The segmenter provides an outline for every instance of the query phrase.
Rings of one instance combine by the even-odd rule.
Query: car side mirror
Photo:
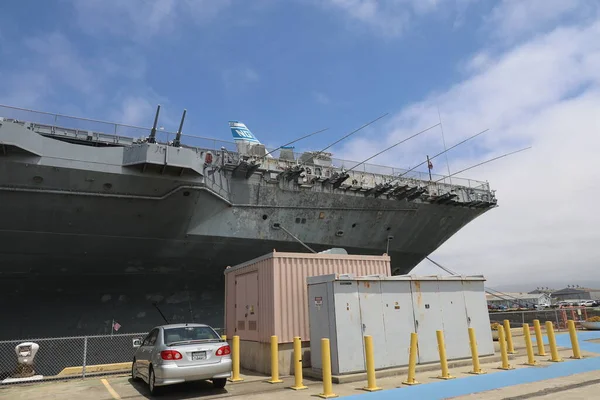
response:
[[[139,348],[141,346],[142,342],[143,341],[139,338],[134,338],[133,341],[133,347],[135,348]]]

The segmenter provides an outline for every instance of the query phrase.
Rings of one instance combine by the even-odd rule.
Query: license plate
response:
[[[206,358],[206,351],[202,351],[200,352],[193,352],[192,355],[192,360],[205,360]]]

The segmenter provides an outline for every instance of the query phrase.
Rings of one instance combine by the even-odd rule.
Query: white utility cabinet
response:
[[[332,364],[332,373],[336,375],[364,371],[365,365],[363,336],[369,335],[373,336],[375,365],[376,369],[395,367],[408,365],[410,334],[415,331],[419,334],[418,363],[439,362],[436,331],[444,331],[448,361],[471,357],[467,328],[474,327],[477,336],[479,353],[483,355],[493,354],[494,350],[483,284],[485,280],[482,276],[421,277],[413,276],[358,276],[333,274],[307,278],[309,307],[309,321],[311,344],[311,362],[313,370],[321,370],[321,338],[329,338]]]

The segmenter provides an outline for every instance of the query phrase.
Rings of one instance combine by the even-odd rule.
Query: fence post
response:
[[[576,331],[575,323],[573,320],[569,320],[568,323],[570,338],[572,346],[573,355],[571,358],[577,359],[581,359],[582,358],[579,346],[578,339]]]
[[[528,359],[527,363],[525,364],[528,365],[533,366],[537,364],[535,359],[534,358],[533,346],[532,344],[530,332],[529,328],[529,324],[523,324],[523,330],[525,341]]]
[[[477,344],[474,328],[470,327],[468,329],[472,357],[473,369],[470,373],[475,374],[484,374],[480,367],[478,355]]]
[[[504,328],[501,324],[498,328],[498,334],[499,338],[498,339],[500,347],[502,364],[500,368],[499,369],[509,370],[510,369],[515,369],[509,365],[507,348],[506,339],[504,331]]]
[[[278,361],[278,339],[276,335],[272,335],[271,338],[271,379],[267,382],[272,384],[279,383],[284,382],[279,379]]]
[[[303,383],[302,358],[301,337],[294,337],[294,366],[295,384],[290,389],[297,390],[302,390],[307,388]]]
[[[504,321],[504,329],[506,337],[506,342],[508,347],[507,352],[510,354],[515,354],[516,352],[514,349],[514,347],[512,339],[512,334],[510,325],[510,321],[506,318]]]
[[[443,331],[437,329],[436,333],[439,353],[442,375],[438,378],[443,379],[453,379],[453,377],[449,374],[447,361]]]
[[[403,384],[410,385],[415,385],[419,383],[415,379],[415,372],[417,359],[418,337],[417,333],[412,332],[411,335],[410,345],[409,362],[408,376],[407,380],[403,382]]]
[[[338,397],[333,391],[332,386],[332,370],[331,365],[330,346],[330,342],[328,338],[322,338],[321,341],[322,372],[323,389],[323,393],[319,394],[318,396],[325,399],[329,398]]]
[[[540,323],[538,319],[534,319],[534,326],[536,337],[536,341],[538,349],[538,355],[540,356],[544,356],[546,355],[544,347],[543,339],[541,329]]]
[[[371,392],[382,390],[376,384],[376,376],[375,369],[373,343],[372,336],[366,335],[364,337],[365,357],[367,374],[368,382],[367,386],[362,389]]]
[[[554,332],[552,322],[550,321],[546,321],[546,331],[548,339],[551,352],[551,360],[549,361],[555,362],[559,362],[563,361],[560,357],[557,349]]]
[[[86,368],[87,350],[88,338],[86,335],[84,338],[83,361],[82,364],[82,377],[85,378],[86,374]]]
[[[240,343],[238,334],[233,336],[231,356],[232,356],[232,375],[230,379],[231,382],[239,382],[244,380],[240,376]]]

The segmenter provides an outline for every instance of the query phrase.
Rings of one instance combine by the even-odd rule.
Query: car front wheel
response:
[[[212,380],[213,384],[213,387],[216,389],[222,389],[225,387],[227,380],[226,378],[218,378]]]

